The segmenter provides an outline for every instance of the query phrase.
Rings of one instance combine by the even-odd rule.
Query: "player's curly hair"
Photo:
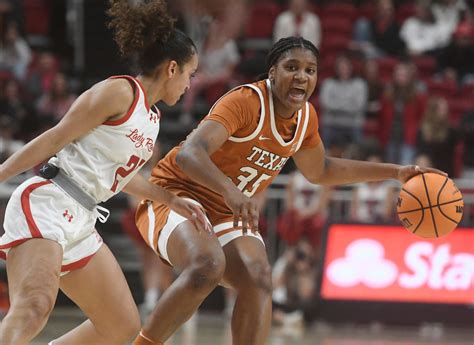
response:
[[[115,40],[123,56],[129,58],[136,58],[137,66],[140,71],[145,74],[151,74],[159,64],[168,59],[175,60],[181,68],[196,52],[196,48],[192,40],[185,34],[174,27],[175,19],[170,16],[167,10],[166,1],[162,0],[155,0],[145,1],[134,5],[130,4],[128,0],[109,0],[110,6],[107,13],[110,18],[107,26],[115,31]]]
[[[290,37],[282,38],[275,43],[268,54],[266,59],[267,69],[268,70],[278,62],[284,53],[294,48],[301,48],[310,50],[315,56],[317,61],[319,62],[320,53],[317,47],[311,42],[301,37],[296,37],[292,36]]]

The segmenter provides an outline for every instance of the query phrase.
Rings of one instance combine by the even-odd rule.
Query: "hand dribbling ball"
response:
[[[397,213],[404,227],[412,233],[418,236],[426,238],[435,238],[447,235],[456,228],[462,217],[464,204],[462,194],[451,179],[445,176],[433,173],[424,173],[416,176],[407,181],[401,189],[397,204]]]

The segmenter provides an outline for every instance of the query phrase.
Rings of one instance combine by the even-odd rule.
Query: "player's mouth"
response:
[[[291,102],[300,103],[304,101],[305,101],[306,95],[306,89],[302,87],[291,87],[288,94]]]

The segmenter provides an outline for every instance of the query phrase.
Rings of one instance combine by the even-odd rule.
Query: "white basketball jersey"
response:
[[[117,120],[107,121],[92,130],[87,134],[64,147],[50,162],[60,168],[87,193],[99,203],[108,199],[120,191],[131,179],[151,156],[159,130],[159,124],[160,114],[157,108],[151,110],[146,99],[143,88],[138,80],[130,76],[115,76],[114,78],[125,78],[132,84],[135,93],[134,102],[125,116]]]

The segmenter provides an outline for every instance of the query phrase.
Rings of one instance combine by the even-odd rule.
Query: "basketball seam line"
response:
[[[463,200],[463,198],[461,198],[447,202],[441,203],[434,206],[421,207],[421,208],[398,212],[397,210],[397,214],[404,214],[413,212],[423,210],[431,209],[431,208],[443,206],[453,203]]]
[[[440,207],[438,206],[438,208],[441,214],[447,218],[447,219],[451,221],[457,225],[459,223],[444,213]],[[439,200],[441,193],[448,181],[448,177],[447,176],[443,185],[438,193],[437,200],[439,205]]]
[[[422,208],[422,215],[420,220],[416,227],[412,232],[414,234],[415,234],[419,227],[422,223],[424,219],[424,213],[423,205],[419,199],[413,194],[407,190],[403,188],[401,189],[411,196],[419,203]]]
[[[426,196],[427,194],[428,203],[430,207],[430,211],[434,227],[436,237],[439,237],[436,223],[434,215],[432,211],[432,208],[428,190],[424,174],[422,174],[423,183],[425,188]]]

